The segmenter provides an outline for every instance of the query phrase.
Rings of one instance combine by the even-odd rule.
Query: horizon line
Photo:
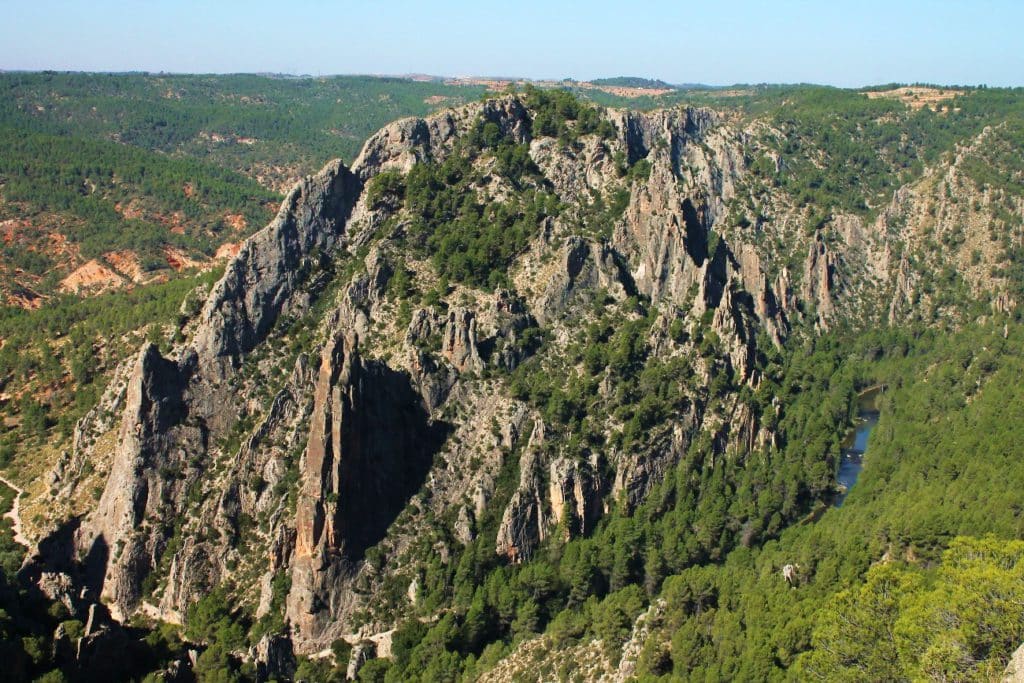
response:
[[[923,87],[1012,90],[1024,88],[1024,85],[990,86],[986,83],[962,84],[917,81],[913,82],[890,81],[852,86],[844,86],[806,81],[788,82],[784,81],[740,82],[716,84],[697,81],[693,82],[675,83],[659,78],[644,76],[603,76],[587,79],[581,79],[567,76],[560,78],[537,78],[522,76],[467,75],[444,75],[414,72],[400,73],[375,73],[341,72],[312,74],[271,71],[208,71],[202,72],[138,69],[116,70],[88,70],[53,68],[39,69],[10,68],[0,67],[0,74],[45,74],[131,76],[253,76],[269,78],[315,79],[336,78],[370,78],[407,80],[415,82],[488,80],[515,83],[559,84],[568,83],[592,84],[598,81],[619,78],[635,78],[662,83],[677,90],[712,90],[742,87],[818,87],[857,91],[885,87]]]

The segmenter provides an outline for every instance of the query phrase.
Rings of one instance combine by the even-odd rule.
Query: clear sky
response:
[[[895,82],[926,82],[952,84],[1024,85],[1024,0],[876,0],[766,1],[570,0],[459,1],[365,0],[358,2],[318,0],[0,0],[0,69],[207,72],[277,72],[312,75],[357,73],[513,76],[580,79],[624,75],[659,78],[675,83],[811,82],[850,86]]]

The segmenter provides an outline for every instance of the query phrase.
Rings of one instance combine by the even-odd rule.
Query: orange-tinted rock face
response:
[[[222,260],[232,258],[238,254],[241,247],[241,243],[233,243],[229,242],[221,245],[215,253],[214,258],[216,260]]]
[[[145,279],[145,275],[138,257],[136,253],[130,250],[121,250],[104,254],[104,260],[112,266],[119,273],[128,277],[134,282],[140,282]]]
[[[94,258],[76,269],[61,281],[61,290],[77,294],[89,291],[100,291],[118,287],[124,284],[124,278]]]
[[[314,390],[307,446],[302,458],[295,526],[295,550],[292,560],[292,585],[286,607],[299,639],[322,639],[338,628],[337,618],[351,610],[351,597],[345,589],[354,577],[353,569],[368,548],[378,543],[409,498],[422,484],[442,435],[431,421],[407,374],[396,372],[381,362],[360,360],[355,335],[343,329],[324,347]]]
[[[191,268],[201,267],[205,262],[194,259],[181,250],[169,246],[164,248],[163,252],[169,266],[176,271],[180,271]]]
[[[245,218],[242,214],[227,214],[224,219],[226,224],[232,229],[238,231],[244,231],[247,227],[247,222]]]
[[[336,507],[336,503],[325,502],[330,494],[337,494],[337,480],[336,471],[340,456],[342,417],[348,409],[349,397],[336,386],[341,375],[351,373],[352,356],[355,352],[353,341],[336,338],[324,349],[314,394],[314,408],[310,423],[309,439],[306,451],[296,522],[296,560],[309,559],[317,546],[323,542],[330,547],[337,548],[333,515],[327,518],[325,506]]]

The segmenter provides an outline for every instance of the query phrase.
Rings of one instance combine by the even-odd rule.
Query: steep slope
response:
[[[712,110],[687,108],[642,113],[597,110],[562,94],[530,91],[388,126],[370,138],[350,169],[337,160],[292,189],[273,222],[245,242],[166,355],[150,344],[120,370],[122,378],[77,428],[75,449],[50,477],[57,533],[41,542],[30,568],[81,614],[99,599],[121,621],[139,613],[186,623],[216,585],[232,597],[235,617],[288,652],[315,654],[342,640],[386,656],[392,629],[407,635],[423,619],[455,659],[481,656],[489,642],[533,632],[594,595],[647,583],[652,594],[665,576],[771,538],[833,494],[838,438],[848,423],[853,383],[797,382],[801,344],[823,331],[918,315],[905,304],[922,294],[909,260],[922,251],[916,217],[936,171],[898,193],[875,221],[839,211],[808,231],[806,210],[784,191],[765,193],[758,160],[776,154],[771,127]],[[968,276],[971,294],[947,290],[949,315],[959,315],[981,291],[1005,303],[1009,281]],[[95,510],[64,506],[99,481],[104,487]],[[599,558],[590,539],[614,546],[613,557]],[[634,513],[655,529],[642,543]],[[496,594],[502,584],[523,591],[514,598]]]

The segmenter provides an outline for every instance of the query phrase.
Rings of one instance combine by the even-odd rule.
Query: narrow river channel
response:
[[[863,467],[863,460],[866,454],[869,436],[878,423],[879,414],[877,406],[877,397],[883,388],[875,387],[861,394],[858,399],[859,407],[856,427],[843,444],[843,455],[838,468],[837,479],[839,486],[839,492],[836,496],[834,503],[835,507],[841,507],[846,497],[855,484]]]

